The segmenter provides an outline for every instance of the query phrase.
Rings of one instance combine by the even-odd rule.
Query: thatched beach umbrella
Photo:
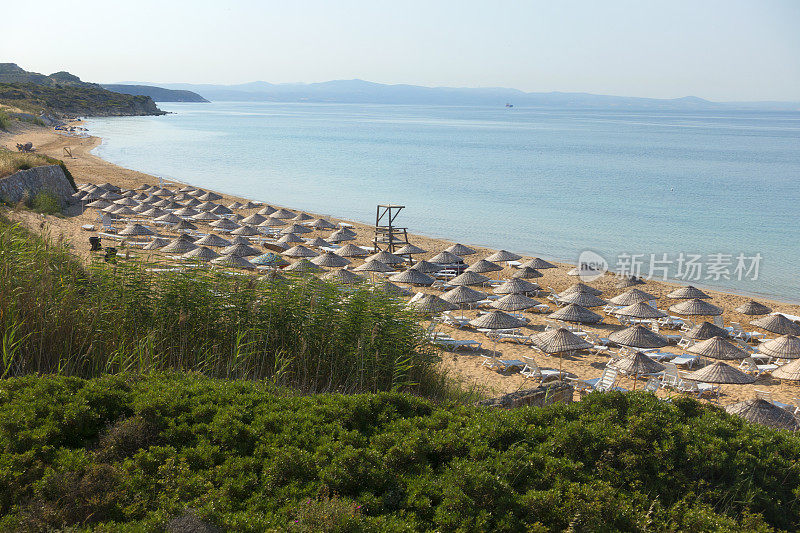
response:
[[[319,267],[334,268],[340,268],[348,265],[351,261],[332,252],[326,252],[314,258],[310,261]]]
[[[209,212],[222,216],[232,215],[233,213],[231,210],[226,207],[221,205],[217,205]]]
[[[540,289],[539,285],[520,278],[513,278],[510,280],[493,289],[494,294],[523,294],[535,292]]]
[[[440,313],[444,311],[453,310],[457,308],[455,305],[448,302],[435,295],[429,294],[425,294],[419,299],[412,301],[407,304],[409,307],[422,314],[430,316],[431,315]]]
[[[185,202],[184,203],[185,207],[190,208],[196,208],[199,204],[200,206],[201,202],[195,198],[191,198],[191,199]]]
[[[609,303],[595,295],[584,292],[574,292],[558,298],[561,302],[569,304],[577,304],[586,308],[603,306]]]
[[[559,320],[569,322],[591,324],[599,322],[602,320],[602,316],[595,313],[586,308],[576,304],[569,304],[548,315],[547,318],[554,320]]]
[[[363,272],[375,272],[382,273],[393,272],[394,269],[378,260],[369,260],[353,270]]]
[[[265,220],[256,225],[259,227],[266,228],[272,228],[284,226],[287,224],[279,219],[269,218]]]
[[[173,214],[178,216],[187,218],[196,216],[200,214],[200,212],[190,207],[183,207],[185,208],[178,209],[173,212]],[[216,218],[212,218],[212,220],[216,220]]]
[[[231,240],[231,244],[241,244],[248,245],[248,246],[252,244],[248,237],[243,236],[239,235],[235,235]]]
[[[318,248],[326,248],[331,246],[331,243],[329,243],[320,237],[316,237],[305,242],[307,246],[312,246]],[[340,254],[336,254],[342,257],[345,257]]]
[[[200,222],[207,221],[205,222],[220,220],[221,217],[217,215],[207,211],[203,211],[196,215],[189,217],[193,220],[198,221],[202,221]]]
[[[291,219],[292,220],[298,222],[303,222],[307,221],[312,220],[314,218],[306,213],[301,212]]]
[[[252,225],[258,225],[267,220],[267,217],[264,216],[257,213],[254,213],[242,219],[241,223]]]
[[[153,231],[146,227],[140,224],[136,223],[127,225],[126,227],[119,231],[118,235],[122,236],[133,237],[148,237],[156,235]]]
[[[521,264],[521,268],[528,267],[538,270],[550,269],[557,268],[555,265],[537,257],[535,257],[526,261]]]
[[[751,300],[736,308],[735,311],[742,314],[749,315],[764,315],[768,314],[773,311],[768,307],[760,303]]]
[[[280,230],[280,234],[290,234],[288,233],[300,234],[311,233],[312,231],[311,229],[302,225],[296,223]]]
[[[216,193],[209,191],[197,198],[201,201],[217,201],[222,199],[223,197],[220,195]]]
[[[559,298],[575,292],[582,292],[592,294],[596,296],[600,296],[603,292],[600,290],[579,282],[579,283],[574,284],[560,293],[558,293]]]
[[[534,279],[543,277],[542,273],[535,269],[527,266],[525,266],[516,270],[512,275],[511,278],[528,279]]]
[[[298,274],[304,274],[311,273],[320,272],[323,270],[321,268],[315,265],[305,258],[304,258],[291,264],[282,270]]]
[[[684,287],[679,288],[667,294],[667,298],[676,299],[710,299],[711,297],[699,289],[693,286],[689,285]]]
[[[267,205],[261,209],[257,212],[258,214],[266,216],[270,216],[276,212],[276,209],[271,206]]]
[[[374,289],[381,290],[390,295],[399,297],[406,296],[410,296],[411,292],[406,289],[393,284],[389,281],[385,281],[374,285]]]
[[[794,431],[800,428],[798,421],[792,414],[770,402],[759,398],[752,399],[731,404],[725,407],[725,411],[730,414],[738,416],[750,422],[762,425],[776,429],[783,429]]]
[[[394,265],[401,264],[406,260],[399,256],[386,251],[380,251],[368,257],[367,256],[367,261],[372,261],[374,260],[379,261],[387,265]]]
[[[773,339],[769,340],[761,344],[758,348],[758,352],[769,356],[781,359],[796,359],[800,358],[800,338],[793,335],[784,335]]]
[[[469,266],[466,270],[469,271],[479,273],[502,271],[503,267],[487,260],[482,259]]]
[[[237,210],[242,208],[242,206],[244,205],[237,201],[235,201],[230,204],[227,207],[232,210]]]
[[[145,217],[154,218],[160,217],[167,213],[163,210],[156,208],[151,208],[145,210],[141,212],[141,215]]]
[[[668,339],[651,330],[640,325],[636,325],[612,333],[608,336],[609,340],[619,345],[629,347],[641,349],[656,349],[669,345]]]
[[[131,209],[125,206],[117,206],[118,208],[113,211],[113,215],[120,217],[128,217],[135,216],[137,213]]]
[[[522,256],[512,252],[505,250],[501,250],[492,254],[485,258],[487,261],[496,262],[502,262],[515,261],[521,259]]]
[[[221,231],[231,231],[237,229],[241,227],[239,224],[225,218],[221,218],[217,220],[210,223],[209,225]]]
[[[241,269],[245,269],[254,270],[256,267],[250,261],[239,255],[230,254],[228,255],[223,255],[212,260],[211,261],[212,264],[220,266],[231,267]]]
[[[307,226],[316,230],[320,230],[333,229],[337,227],[336,225],[327,220],[319,218],[307,223]]]
[[[427,253],[427,251],[419,247],[409,243],[394,252],[397,255],[415,255]]]
[[[407,284],[428,286],[434,284],[435,279],[423,273],[413,269],[407,269],[407,270],[393,275],[388,278],[395,283],[403,283]]]
[[[670,306],[669,311],[686,316],[717,316],[723,313],[722,309],[701,299],[688,299],[674,305]]]
[[[657,300],[656,296],[635,288],[631,288],[623,293],[610,299],[609,298],[609,303],[616,305],[627,306],[642,302],[647,302]]]
[[[276,242],[280,244],[288,244],[305,243],[305,239],[296,234],[291,233],[281,236]]]
[[[358,275],[347,269],[338,269],[329,272],[322,276],[323,279],[336,282],[342,284],[349,285],[366,282],[365,278]]]
[[[787,364],[785,364],[774,370],[771,372],[772,377],[781,380],[796,381],[800,381],[800,359],[797,359]]]
[[[270,217],[278,219],[293,219],[296,215],[295,213],[286,209],[282,208],[274,212],[269,215]]]
[[[707,340],[716,337],[720,337],[724,338],[729,336],[728,331],[706,321],[696,325],[684,334],[685,337],[695,340]]]
[[[592,344],[571,332],[565,328],[558,328],[547,332],[533,336],[532,341],[539,349],[548,354],[559,354],[559,380],[562,376],[562,368],[563,354],[592,348]]]
[[[285,251],[282,255],[295,258],[303,258],[316,257],[320,254],[302,245],[297,245]]]
[[[179,254],[183,254],[198,247],[183,233],[181,236],[169,242],[166,246],[161,249],[162,252]]]
[[[462,257],[474,254],[476,253],[476,251],[460,243],[455,243],[444,250],[450,253]]]
[[[154,221],[168,224],[172,225],[177,224],[183,221],[183,219],[173,213],[167,213],[158,217],[154,218]]]
[[[344,231],[344,229],[340,229],[332,233],[326,240],[332,243],[336,243],[355,240],[356,236],[350,234]]]
[[[634,384],[632,389],[636,389],[637,382],[639,374],[650,374],[663,371],[665,367],[659,363],[651,359],[637,350],[632,356],[626,357],[614,362],[612,366],[629,375],[633,375]]]
[[[244,236],[254,236],[259,234],[255,229],[250,226],[241,226],[231,231],[232,236],[233,235],[246,237]]]
[[[519,311],[531,308],[540,304],[538,301],[521,294],[508,294],[491,303],[491,307],[505,311]]]
[[[755,382],[755,377],[740,371],[732,367],[721,361],[717,361],[698,370],[692,372],[685,375],[686,379],[703,383],[724,384],[749,384]]]
[[[737,346],[732,344],[721,337],[717,336],[697,343],[687,348],[687,352],[707,358],[722,360],[741,360],[749,357],[749,354]]]
[[[230,246],[231,243],[227,240],[215,234],[208,234],[194,242],[199,246],[216,247],[225,247]]]
[[[145,250],[156,250],[162,248],[170,242],[168,240],[160,237],[155,237],[148,243],[142,248]]]
[[[780,335],[793,335],[800,336],[800,326],[780,314],[771,314],[749,322],[754,325],[768,332]]]
[[[474,319],[468,323],[475,328],[492,330],[511,329],[518,328],[524,326],[524,322],[502,311],[495,309]],[[493,352],[497,352],[496,347],[497,341],[496,337],[493,341]]]
[[[666,313],[656,309],[644,302],[639,303],[624,307],[621,309],[615,311],[612,313],[619,316],[623,316],[636,319],[651,320],[666,317]]]
[[[368,256],[369,252],[363,248],[349,243],[335,251],[336,254],[342,257],[354,258],[362,258]]]
[[[428,261],[432,263],[445,264],[458,264],[463,263],[463,258],[459,256],[446,251],[442,251],[431,258]]]
[[[218,253],[205,246],[200,246],[182,255],[182,258],[187,259],[192,259],[200,261],[207,262],[220,257]]]
[[[116,204],[131,207],[139,206],[139,202],[127,197],[124,197],[120,199],[113,202]]]
[[[106,191],[106,192],[100,195],[100,198],[105,200],[112,201],[120,200],[122,197],[121,195],[115,192],[111,191]]]
[[[639,277],[631,276],[622,276],[615,284],[615,288],[622,289],[632,287],[638,285],[644,284],[646,282]]]
[[[103,210],[115,204],[107,200],[103,199],[98,199],[86,204],[86,208],[92,208],[96,209]]]
[[[457,286],[457,287],[448,291],[441,296],[442,299],[458,306],[462,311],[462,319],[463,317],[463,309],[468,304],[480,301],[486,298],[486,294],[483,293],[470,288],[466,286]]]
[[[241,257],[257,256],[261,254],[260,251],[248,245],[237,243],[222,249],[221,252],[224,255],[235,255]]]
[[[424,273],[432,273],[440,271],[443,268],[438,264],[433,263],[423,260],[421,260],[409,267]]]
[[[448,281],[448,285],[463,285],[467,286],[474,285],[481,285],[489,281],[489,278],[480,274],[470,271],[466,271],[461,274],[455,277]]]

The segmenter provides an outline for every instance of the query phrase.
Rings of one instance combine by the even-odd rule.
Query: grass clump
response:
[[[27,202],[28,207],[32,210],[39,213],[51,215],[61,213],[61,207],[59,199],[50,191],[42,190]]]
[[[800,437],[756,426],[686,398],[666,403],[647,393],[592,394],[583,402],[552,407],[491,410],[468,406],[438,405],[402,393],[294,396],[264,383],[216,380],[197,375],[157,374],[119,375],[87,380],[65,377],[23,377],[0,381],[0,530],[160,530],[167,521],[189,509],[201,519],[231,531],[757,531],[796,530],[800,527],[799,472]]]
[[[6,111],[0,110],[0,130],[5,131],[9,130],[11,126],[11,120]]]

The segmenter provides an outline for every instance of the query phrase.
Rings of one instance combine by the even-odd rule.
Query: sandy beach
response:
[[[78,183],[110,183],[126,189],[135,189],[143,184],[158,185],[157,177],[110,164],[89,152],[101,142],[99,138],[62,135],[46,128],[28,126],[0,136],[0,143],[12,150],[17,142],[32,142],[38,152],[63,160]],[[454,353],[444,351],[441,366],[467,387],[479,386],[491,393],[503,393],[534,385],[517,373],[504,374],[485,368],[480,352],[465,351]],[[96,217],[94,209],[81,213],[77,206],[64,217],[44,216],[22,210],[7,210],[10,217],[35,230],[46,232],[53,238],[68,240],[77,255],[86,258],[90,255],[88,238],[91,234],[81,229],[81,225],[93,223]],[[723,385],[719,403],[723,405],[754,396],[756,390],[770,391],[776,401],[796,404],[795,398],[800,398],[800,386],[761,376],[751,385]],[[747,331],[758,330],[748,323],[756,317],[739,314],[734,310],[752,297],[714,291],[705,291],[713,298],[709,301],[724,310],[722,317],[725,323],[737,322]],[[609,356],[582,353],[563,360],[563,370],[584,379],[594,378],[602,374]],[[535,358],[540,367],[559,367],[558,358],[545,356],[529,347],[511,342],[500,342],[497,347],[505,359],[518,359],[523,356]],[[575,265],[557,264],[558,268],[541,271],[544,277],[534,280],[544,289],[550,287],[560,292],[580,280],[566,274]],[[636,287],[659,297],[659,309],[665,309],[676,302],[664,297],[678,285],[657,281],[649,281]],[[408,240],[429,252],[414,259],[428,258],[450,246],[452,242],[412,234]],[[482,342],[484,350],[493,348],[493,342],[478,332],[441,325],[437,329],[457,339],[468,339]],[[628,290],[615,288],[616,278],[608,274],[590,284],[603,292],[602,298],[607,299]],[[613,317],[605,317],[601,325],[583,327],[587,330],[603,337],[623,327]],[[354,244],[369,245],[374,233],[373,226],[348,220],[359,236]],[[530,321],[524,330],[526,334],[544,332],[546,314],[523,313]],[[800,305],[755,298],[776,311],[800,316]],[[254,200],[296,211],[292,206],[277,206],[267,198],[241,198],[228,195],[223,191],[215,191],[225,197],[217,203],[226,205],[234,201]],[[478,252],[466,258],[466,263],[472,263],[496,251],[464,243]],[[509,279],[515,270],[507,267],[503,271],[490,273],[493,279]],[[630,389],[635,385],[631,379],[621,378],[618,385]],[[417,291],[441,294],[439,290],[428,288],[413,288]],[[683,353],[678,347],[670,346],[662,350]],[[537,299],[554,309],[555,305],[541,297]],[[330,231],[308,234],[324,238]],[[476,311],[465,311],[465,317],[476,317]],[[257,210],[239,211],[245,216]],[[361,262],[357,259],[351,266],[357,266]],[[69,149],[73,157],[67,155],[65,148]],[[636,388],[641,388],[644,382],[640,381]],[[331,218],[336,223],[342,219]]]

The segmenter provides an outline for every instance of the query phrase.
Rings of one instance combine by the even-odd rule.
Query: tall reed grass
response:
[[[448,381],[436,372],[432,350],[416,318],[400,302],[379,291],[366,288],[344,291],[341,287],[312,278],[289,281],[265,280],[198,269],[154,273],[146,261],[130,260],[111,265],[97,260],[87,267],[73,256],[62,243],[54,243],[0,218],[0,329],[3,339],[0,372],[3,376],[52,373],[89,377],[118,372],[144,372],[176,369],[225,378],[263,379],[308,393],[408,390],[430,397],[448,394]]]

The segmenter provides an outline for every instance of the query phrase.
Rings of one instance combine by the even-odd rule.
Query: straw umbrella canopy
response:
[[[116,216],[121,216],[119,217],[126,216],[135,216],[137,213],[131,209],[125,206],[119,206],[119,208],[112,213]]]
[[[372,260],[376,260],[388,265],[392,265],[404,263],[405,259],[399,256],[386,251],[380,251],[372,255],[367,258],[368,261]]]
[[[535,257],[522,263],[521,268],[528,267],[538,270],[558,268],[555,265],[537,257]]]
[[[264,216],[257,213],[254,213],[242,219],[241,222],[247,224],[254,225],[258,225],[267,220],[267,217]]]
[[[103,210],[114,204],[111,202],[104,199],[98,199],[93,201],[86,204],[86,208],[93,208]]]
[[[282,208],[269,215],[273,218],[280,219],[289,219],[293,218],[297,215],[291,211]]]
[[[258,231],[250,226],[241,226],[230,232],[232,235],[241,236],[253,236],[258,235]]]
[[[298,258],[302,258],[317,257],[319,254],[312,250],[302,245],[297,245],[285,251],[282,255],[290,257]]]
[[[624,316],[637,319],[651,320],[661,318],[667,316],[666,313],[656,309],[644,302],[639,303],[624,307],[613,313],[619,316]]]
[[[237,235],[230,240],[231,244],[243,244],[248,245],[248,246],[252,244],[248,237]]]
[[[449,247],[444,250],[460,257],[471,255],[476,253],[476,251],[460,243],[456,243]]]
[[[623,293],[610,299],[609,298],[609,303],[616,305],[627,306],[642,302],[646,302],[655,300],[658,298],[653,295],[636,288],[632,288]]]
[[[800,428],[800,424],[796,418],[789,412],[779,407],[772,403],[760,398],[755,398],[749,400],[738,402],[725,407],[725,411],[730,414],[738,416],[751,423],[755,423],[776,429],[783,429],[794,431]]]
[[[741,360],[746,358],[750,355],[740,348],[732,344],[721,337],[717,336],[697,343],[687,348],[686,351],[693,354],[708,358],[720,360]]]
[[[615,288],[622,289],[632,287],[638,285],[644,284],[646,282],[640,278],[632,276],[622,276],[615,284]]]
[[[354,257],[359,258],[366,257],[370,253],[366,250],[358,246],[348,243],[334,252],[341,257],[347,257],[349,258]]]
[[[205,246],[201,246],[183,254],[181,258],[189,259],[193,259],[205,262],[208,262],[221,256],[218,253]]]
[[[191,198],[191,199],[185,202],[184,203],[185,207],[190,208],[194,208],[199,205],[201,204],[201,202],[195,198]]]
[[[184,235],[181,236],[169,242],[166,246],[161,249],[162,252],[181,254],[183,254],[198,247],[188,238]]]
[[[454,304],[452,304],[433,294],[426,294],[417,300],[409,302],[407,305],[411,308],[420,313],[427,315],[431,315],[440,313],[444,311],[453,310],[457,308]]]
[[[723,311],[722,309],[701,299],[688,299],[674,305],[670,306],[669,310],[675,313],[688,316],[714,316],[721,315]]]
[[[450,252],[443,251],[430,258],[428,261],[432,263],[447,264],[454,264],[463,263],[463,258]]]
[[[520,278],[513,278],[510,280],[505,282],[501,285],[492,291],[496,294],[524,294],[538,291],[540,289],[539,285]]]
[[[390,280],[397,283],[402,283],[416,285],[423,285],[428,286],[434,283],[435,279],[423,273],[413,269],[407,269],[404,271],[393,275],[389,277]]]
[[[603,306],[607,304],[607,302],[595,295],[583,292],[574,292],[559,298],[559,301],[570,304],[577,304],[586,308]]]
[[[638,351],[631,356],[623,358],[613,363],[613,366],[629,375],[633,374],[634,378],[634,383],[633,388],[635,390],[639,374],[650,374],[663,371],[666,367],[655,361]]]
[[[521,311],[539,305],[539,302],[522,294],[507,294],[501,298],[492,302],[491,307],[505,311]]]
[[[382,273],[391,272],[395,271],[391,267],[380,261],[376,260],[369,260],[353,270],[363,272],[377,272]]]
[[[145,250],[156,250],[165,246],[170,242],[166,239],[158,237],[154,238],[142,248]]]
[[[308,246],[318,247],[316,248],[330,247],[332,243],[329,243],[320,237],[316,237],[306,242]],[[339,255],[341,254],[336,254]],[[340,256],[343,257],[345,256]]]
[[[110,201],[120,200],[122,197],[121,195],[116,193],[112,191],[108,191],[100,195],[100,198]]]
[[[170,224],[176,224],[183,221],[183,219],[173,213],[167,213],[154,219],[156,222],[160,222]]]
[[[589,324],[596,323],[602,320],[602,316],[593,312],[586,308],[577,304],[570,304],[562,308],[561,308],[546,317],[550,319],[576,323],[584,323]]]
[[[225,247],[230,246],[231,243],[226,239],[215,234],[208,234],[194,242],[196,244],[201,246],[216,247]]]
[[[779,314],[774,314],[759,318],[750,322],[751,325],[754,325],[768,332],[775,333],[779,335],[796,335],[800,336],[800,325],[797,324],[788,319],[784,316]]]
[[[223,197],[220,195],[216,193],[209,191],[197,198],[201,201],[217,201],[222,199]]]
[[[657,349],[668,345],[668,340],[661,335],[651,330],[640,325],[636,325],[612,333],[608,336],[609,340],[619,345],[629,347],[641,349]]]
[[[572,276],[594,277],[598,277],[603,275],[605,271],[588,264],[583,264],[578,267],[573,268],[567,272],[567,275]]]
[[[241,208],[242,209],[254,209],[263,204],[259,203],[256,203],[252,201],[249,200],[243,204]]]
[[[113,202],[116,203],[114,204],[132,207],[138,206],[139,204],[140,203],[128,197],[124,197],[120,199]]]
[[[318,218],[306,224],[309,227],[319,230],[331,229],[336,228],[336,225],[322,218]]]
[[[522,256],[515,253],[505,250],[501,250],[494,253],[485,258],[487,261],[496,262],[500,262],[515,261],[521,259]]]
[[[366,281],[364,278],[347,269],[338,269],[329,272],[322,276],[322,279],[330,281],[334,281],[342,284],[349,285],[360,283]]]
[[[222,255],[212,260],[211,263],[215,265],[244,269],[255,269],[256,267],[248,260],[241,256],[233,254],[229,254],[227,255]]]
[[[770,313],[773,310],[765,305],[764,305],[753,300],[751,300],[736,308],[735,310],[739,313],[747,315],[765,315]]]
[[[260,251],[248,245],[239,243],[237,244],[232,244],[232,245],[222,249],[221,252],[224,255],[236,255],[240,257],[244,257],[255,256],[260,255]]]
[[[711,297],[699,289],[693,286],[689,285],[689,286],[679,288],[669,293],[666,297],[673,299],[710,299]]]
[[[329,268],[340,268],[350,264],[351,261],[332,252],[326,252],[311,260],[311,262],[318,266]]]
[[[557,295],[561,297],[565,296],[574,292],[583,292],[591,294],[598,296],[602,294],[602,291],[600,290],[579,282],[579,283],[574,284]]]
[[[721,361],[717,361],[698,370],[692,372],[685,375],[686,379],[694,381],[706,383],[727,384],[749,384],[755,382],[755,377],[740,371]]]
[[[356,239],[356,236],[350,234],[344,231],[344,229],[340,229],[332,233],[327,239],[330,243],[337,243],[347,241],[351,241]]]
[[[449,280],[448,284],[453,285],[481,285],[489,281],[489,278],[475,272],[469,271],[464,271],[463,273]]]
[[[409,243],[394,252],[397,255],[414,255],[427,253],[427,251],[419,247]]]
[[[543,277],[543,274],[537,270],[531,267],[526,266],[516,270],[512,275],[512,278],[527,279],[534,279],[538,278]]]
[[[469,266],[466,270],[469,271],[479,273],[502,271],[503,267],[487,260],[482,259],[477,262]]]
[[[374,287],[379,290],[381,290],[393,296],[410,296],[411,292],[406,289],[393,284],[387,280],[383,282],[375,285]]]
[[[141,215],[146,217],[155,218],[162,216],[166,213],[162,210],[157,208],[149,208],[141,212]]]
[[[800,358],[800,338],[793,335],[784,335],[765,342],[759,346],[758,351],[766,355],[782,359],[796,359]]]
[[[182,217],[192,217],[196,216],[200,214],[200,212],[196,210],[191,207],[183,207],[185,208],[177,209],[172,213],[176,215]]]
[[[242,208],[242,206],[244,205],[237,201],[235,201],[230,204],[227,207],[232,210],[237,210]]]
[[[305,243],[305,240],[297,234],[290,233],[282,236],[276,242],[280,244],[288,244]]]
[[[279,219],[271,218],[265,218],[267,219],[257,224],[260,227],[279,227],[284,226],[287,224]]]
[[[300,213],[291,219],[291,220],[299,222],[303,222],[311,220],[314,218],[306,213]]]
[[[210,226],[223,231],[229,231],[237,229],[241,227],[240,225],[226,218],[221,218],[211,223],[210,222]]]
[[[419,271],[425,273],[432,273],[437,272],[441,270],[441,266],[424,260],[421,260],[416,263],[409,268],[411,268]]]
[[[695,340],[707,340],[716,337],[728,337],[729,335],[728,331],[706,321],[696,325],[684,334],[685,337]]]
[[[451,303],[457,305],[461,308],[463,318],[463,309],[465,305],[483,300],[486,296],[485,294],[465,286],[457,286],[457,287],[448,291],[441,296],[442,299]]]
[[[140,237],[145,237],[154,236],[155,232],[144,226],[140,224],[130,224],[118,232],[119,236]]]
[[[771,374],[773,378],[792,381],[800,381],[800,359],[797,359],[789,363],[781,366],[775,370],[773,370]]]
[[[322,269],[305,258],[303,258],[291,264],[284,269],[284,271],[303,274],[308,273],[321,272]]]
[[[196,215],[189,217],[193,220],[200,221],[215,221],[220,219],[221,217],[213,213],[207,211],[203,211]]]
[[[220,205],[218,205],[211,209],[211,213],[217,214],[223,216],[228,215],[232,215],[233,211],[224,206]]]
[[[470,321],[469,324],[475,328],[495,330],[502,329],[511,329],[524,326],[524,322],[502,311],[495,309]],[[496,338],[494,342],[496,349]]]
[[[280,256],[273,252],[267,252],[254,258],[250,259],[250,262],[256,265],[263,266],[280,266],[284,264],[289,264],[284,260]]]
[[[269,216],[275,213],[276,209],[271,206],[267,205],[258,211],[258,214]]]
[[[561,354],[592,348],[592,344],[571,332],[565,328],[557,328],[547,332],[533,336],[531,340],[539,349],[548,354],[559,354],[559,376],[561,378],[563,359]]]
[[[300,234],[310,233],[313,231],[307,227],[295,223],[280,230],[280,234],[287,234],[291,233]]]

